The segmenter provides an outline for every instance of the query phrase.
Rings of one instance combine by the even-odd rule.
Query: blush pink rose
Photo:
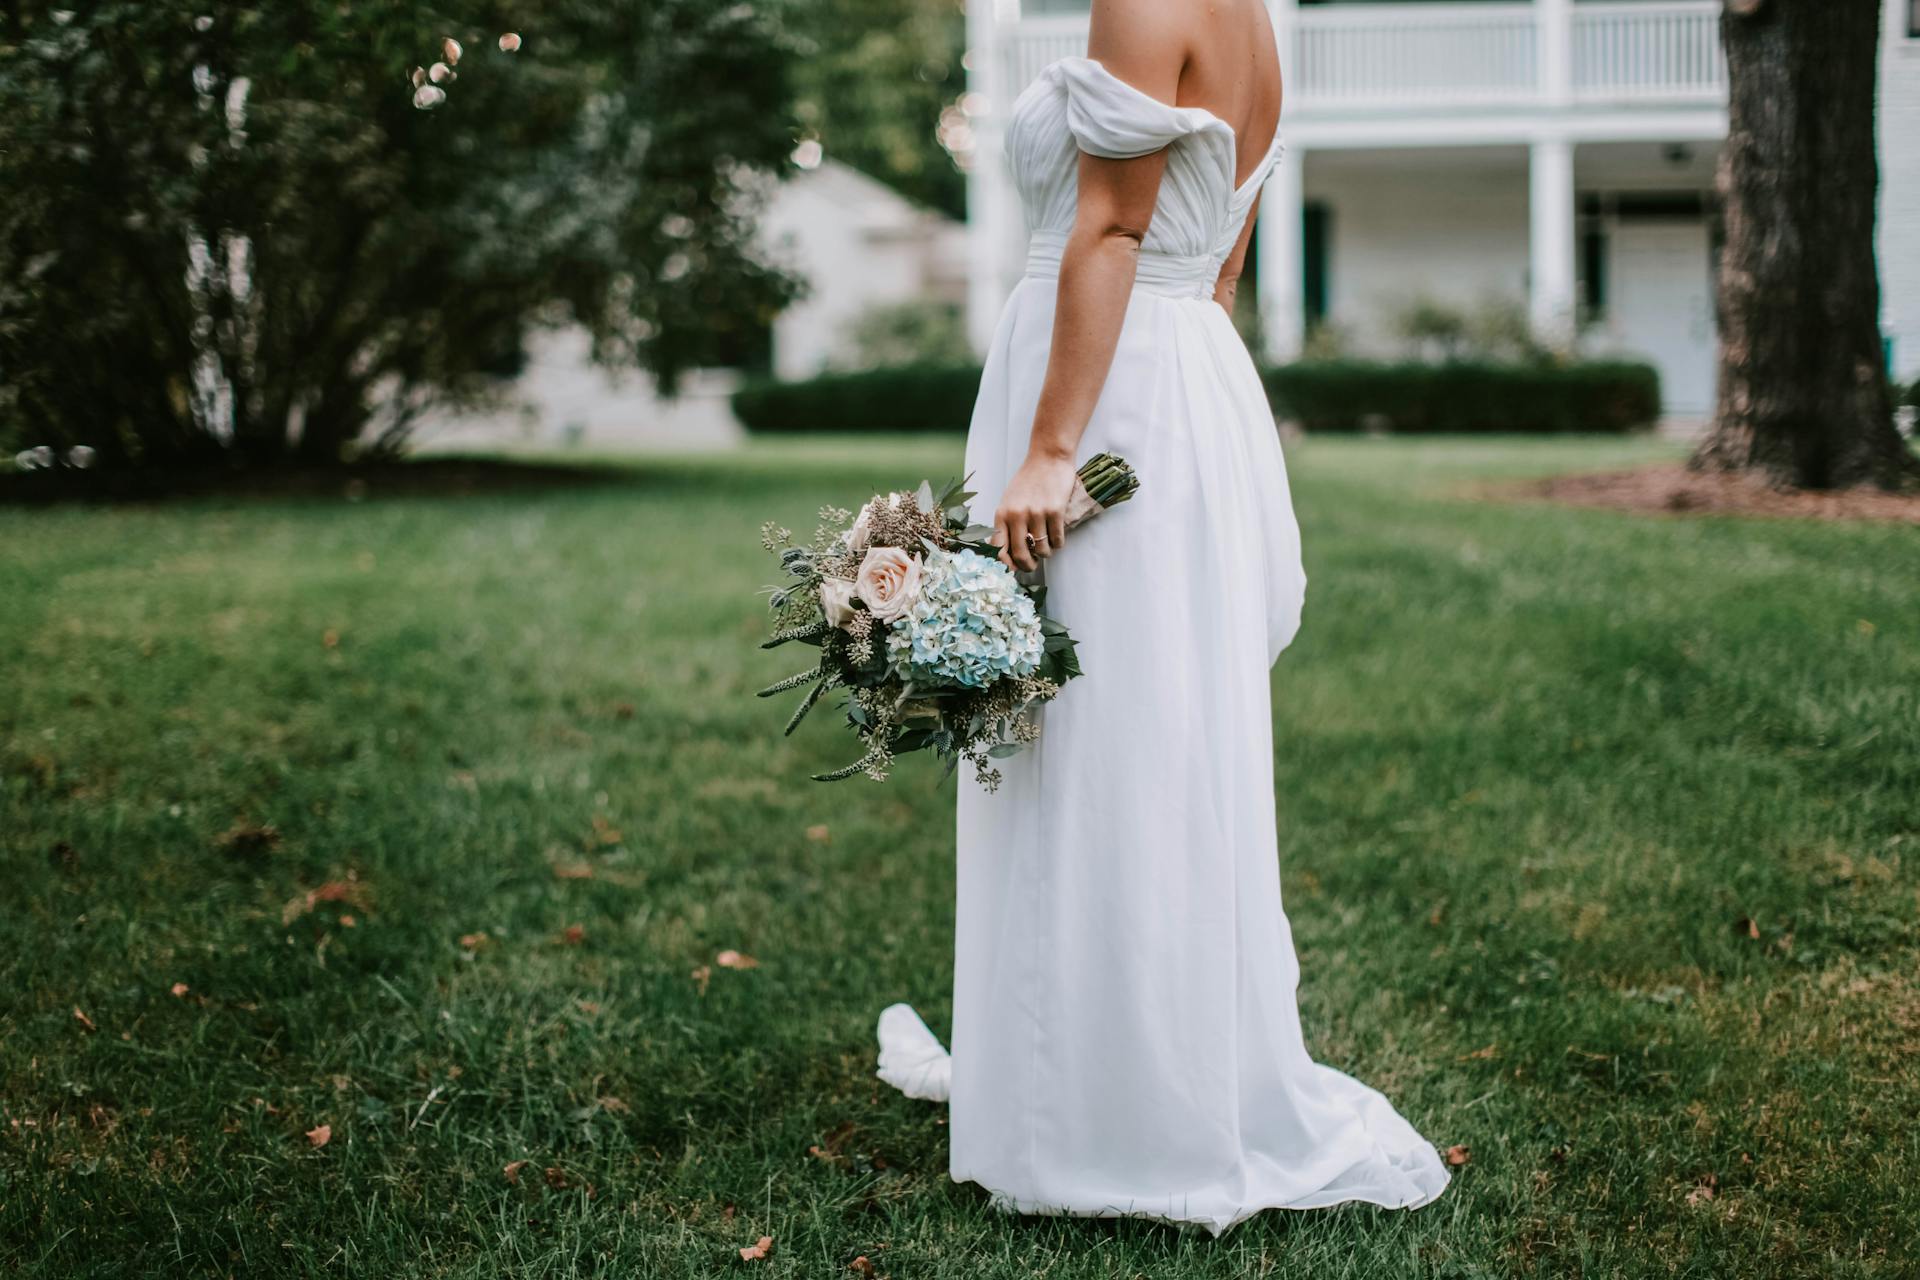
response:
[[[914,602],[919,592],[921,572],[920,562],[899,547],[874,547],[867,551],[854,582],[858,597],[878,620],[890,622],[901,616]]]

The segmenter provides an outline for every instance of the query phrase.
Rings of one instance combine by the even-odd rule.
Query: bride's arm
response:
[[[1011,566],[1029,571],[1065,542],[1064,513],[1074,480],[1074,456],[1110,370],[1132,290],[1140,245],[1150,222],[1167,157],[1164,150],[1132,159],[1114,160],[1082,154],[1079,161],[1077,217],[1062,255],[1049,362],[1032,426],[1027,457],[1007,486],[995,517],[995,539]],[[1163,102],[1174,103],[1187,49],[1186,33],[1163,0],[1094,0],[1089,54],[1111,73]]]

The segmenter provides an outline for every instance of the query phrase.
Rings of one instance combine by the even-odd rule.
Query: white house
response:
[[[771,371],[783,378],[805,378],[850,357],[850,329],[868,310],[909,301],[933,300],[964,304],[968,288],[968,237],[962,223],[917,205],[889,187],[823,155],[816,144],[803,144],[795,153],[796,172],[772,191],[758,227],[760,251],[805,281],[805,295],[774,319],[769,337]],[[569,446],[618,450],[639,447],[703,448],[734,444],[743,436],[729,402],[742,377],[736,369],[699,369],[685,379],[678,396],[670,400],[657,395],[651,378],[638,372],[603,369],[590,361],[590,337],[580,328],[539,331],[529,338],[526,367],[496,408],[482,412],[441,412],[422,423],[417,435],[423,446],[445,449]]]
[[[759,238],[777,260],[808,282],[807,294],[774,319],[772,372],[784,379],[804,378],[844,359],[849,331],[865,312],[888,305],[927,300],[964,304],[968,286],[968,239],[962,223],[911,202],[888,186],[848,166],[819,158],[804,145],[796,158],[804,170],[783,184],[762,218]]]
[[[1270,0],[1286,82],[1285,159],[1263,191],[1252,262],[1268,356],[1284,360],[1297,352],[1309,324],[1332,321],[1362,344],[1383,342],[1388,315],[1417,297],[1466,306],[1504,296],[1524,304],[1538,334],[1560,339],[1585,317],[1587,346],[1644,356],[1661,369],[1667,413],[1696,416],[1711,408],[1715,365],[1712,303],[1714,172],[1727,127],[1725,68],[1718,37],[1719,0]],[[968,0],[969,108],[972,117],[970,334],[983,345],[1024,262],[1025,227],[1001,147],[1008,105],[1052,59],[1085,52],[1087,0]],[[1884,328],[1898,375],[1920,375],[1920,0],[1887,0],[1881,71],[1881,262]]]

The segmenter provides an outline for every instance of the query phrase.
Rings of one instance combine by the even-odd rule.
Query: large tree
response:
[[[1814,488],[1909,485],[1917,476],[1915,460],[1895,430],[1878,317],[1880,303],[1874,243],[1877,180],[1875,89],[1881,19],[1881,0],[1726,0],[1721,25],[1730,82],[1729,135],[1719,174],[1726,235],[1719,275],[1720,376],[1716,420],[1694,463],[1708,469],[1759,472],[1776,484]]]
[[[13,0],[0,5],[0,423],[21,445],[91,446],[103,464],[335,462],[346,452],[395,447],[421,408],[512,369],[531,325],[571,322],[588,326],[604,359],[645,366],[668,383],[683,369],[738,353],[791,294],[792,283],[752,252],[757,205],[794,147],[789,44],[768,7],[699,0],[551,0],[547,3],[285,0],[208,4],[201,0]],[[433,71],[416,99],[415,66]],[[505,32],[523,40],[515,53],[499,46]]]

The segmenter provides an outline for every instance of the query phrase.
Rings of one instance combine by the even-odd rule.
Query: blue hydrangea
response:
[[[919,594],[911,608],[892,624],[887,640],[888,658],[899,675],[917,682],[984,688],[1003,678],[1031,675],[1037,668],[1043,655],[1043,636],[1038,612],[1009,569],[999,562],[969,550],[954,552],[930,551],[923,561]]]

